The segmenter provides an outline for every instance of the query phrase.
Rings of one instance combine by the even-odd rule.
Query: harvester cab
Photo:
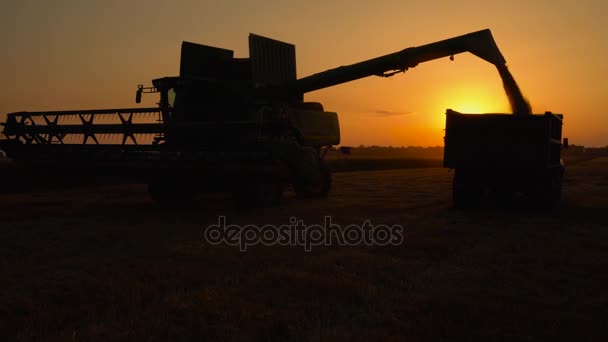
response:
[[[324,147],[340,144],[340,135],[337,114],[324,111],[321,103],[303,103],[303,93],[285,91],[283,85],[296,80],[295,46],[253,34],[249,36],[250,58],[234,58],[234,51],[187,42],[182,43],[180,76],[155,79],[152,87],[138,86],[135,100],[140,100],[143,93],[159,92],[162,121],[166,128],[164,140],[168,147],[183,150],[222,146],[242,146],[268,140],[291,139],[303,146],[311,147],[319,151]]]

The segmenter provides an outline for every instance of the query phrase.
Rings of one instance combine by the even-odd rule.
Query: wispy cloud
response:
[[[409,111],[398,111],[380,110],[374,110],[373,113],[377,116],[383,117],[387,117],[400,116],[413,114],[415,112]]]

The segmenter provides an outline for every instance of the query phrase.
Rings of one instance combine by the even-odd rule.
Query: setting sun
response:
[[[508,103],[503,92],[496,94],[493,90],[481,85],[469,85],[465,84],[452,87],[439,96],[440,104],[438,110],[452,109],[462,113],[509,113],[510,111]]]

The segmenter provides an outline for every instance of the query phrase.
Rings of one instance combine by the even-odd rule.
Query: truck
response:
[[[16,112],[7,115],[0,147],[17,165],[11,184],[68,184],[98,182],[147,184],[152,199],[164,205],[180,205],[191,201],[197,193],[211,191],[230,191],[239,206],[260,206],[277,204],[286,188],[292,186],[298,198],[324,198],[330,193],[333,178],[324,158],[328,150],[340,143],[340,127],[337,113],[325,110],[322,104],[304,101],[304,94],[371,76],[390,77],[424,62],[468,52],[496,66],[505,66],[506,62],[495,42],[489,28],[436,42],[410,48],[350,65],[339,67],[297,79],[295,45],[253,34],[249,35],[249,58],[235,58],[232,50],[186,42],[182,43],[179,75],[154,79],[151,86],[138,85],[135,98],[139,104],[143,95],[153,93],[159,96],[158,107],[31,112]],[[453,140],[458,144],[465,140],[453,139],[451,135],[445,141],[450,152],[446,166],[455,166],[460,180],[463,170],[472,168],[452,157],[463,150],[453,148]]]
[[[452,193],[454,206],[458,208],[476,207],[487,199],[515,199],[511,202],[542,209],[553,209],[561,200],[562,180],[565,170],[561,155],[562,148],[567,147],[567,138],[562,142],[562,133],[563,115],[550,113],[524,115],[502,114],[464,114],[448,109],[446,113],[444,160],[444,166],[454,170],[453,189]]]

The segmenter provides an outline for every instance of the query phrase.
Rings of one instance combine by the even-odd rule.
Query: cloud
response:
[[[375,116],[386,117],[400,116],[413,114],[415,112],[409,111],[398,111],[380,110],[376,110],[372,111],[377,115]]]

